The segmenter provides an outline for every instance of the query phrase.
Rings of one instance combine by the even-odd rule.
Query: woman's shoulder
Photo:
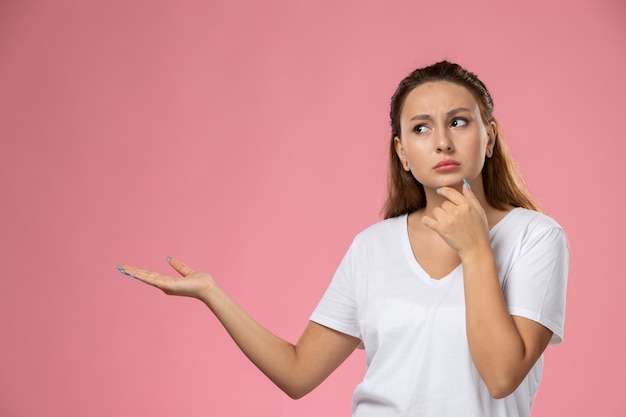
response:
[[[543,213],[536,211],[520,207],[516,207],[504,218],[507,219],[507,223],[511,223],[531,228],[544,229],[551,229],[553,228],[562,229],[561,225],[553,218]]]
[[[538,240],[562,240],[566,239],[564,230],[556,220],[546,214],[536,211],[518,207],[510,211],[492,230],[492,235],[496,240],[517,241],[529,243]]]
[[[566,252],[568,247],[566,234],[561,226],[551,217],[543,213],[523,208],[515,208],[489,232],[492,248],[502,256],[509,254],[531,251],[536,251],[553,254],[557,251]]]
[[[396,237],[401,230],[406,230],[407,214],[382,220],[367,227],[356,235],[355,241],[368,241],[385,239],[391,237]]]

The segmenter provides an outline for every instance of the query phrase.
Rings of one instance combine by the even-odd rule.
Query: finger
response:
[[[468,184],[464,186],[463,185],[462,192],[463,194],[473,207],[482,209],[482,206],[480,202],[474,193],[469,186],[469,184]]]
[[[421,221],[426,227],[434,231],[437,231],[437,228],[439,224],[438,221],[430,217],[426,216],[422,216]]]
[[[464,185],[462,188],[462,192],[465,197],[472,200],[477,201],[477,198],[475,194],[474,194],[466,180],[464,178]]]
[[[124,274],[134,278],[154,276],[161,275],[155,272],[129,265],[124,265],[118,268],[119,271]]]
[[[179,279],[172,277],[162,275],[156,272],[146,270],[132,267],[128,267],[128,271],[130,276],[147,284],[162,290],[167,293],[171,293]]]
[[[433,208],[432,213],[431,211],[430,217],[435,220],[438,224],[440,224],[445,221],[449,213],[446,210],[443,206],[441,207],[437,207]],[[454,207],[452,203],[448,202],[445,203],[448,203],[448,210],[450,210]]]
[[[182,276],[186,276],[194,272],[194,271],[181,261],[175,258],[168,257],[167,260],[170,265]]]
[[[442,207],[437,207],[440,211],[444,212],[440,214],[447,214],[453,212],[454,208],[458,206],[458,205],[450,201],[444,201],[441,206]],[[433,208],[433,216],[434,214],[435,216],[436,212]]]
[[[443,196],[449,200],[450,201],[458,205],[463,203],[464,199],[464,196],[455,189],[450,187],[440,187],[437,192],[438,194]]]
[[[137,278],[137,274],[141,272],[141,273],[145,273],[149,272],[149,271],[130,265],[123,265],[117,267],[118,271],[124,274],[133,278]]]

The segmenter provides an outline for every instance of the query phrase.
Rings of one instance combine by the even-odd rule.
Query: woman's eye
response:
[[[467,120],[462,118],[454,118],[451,123],[451,127],[461,127],[467,125]]]
[[[426,125],[421,124],[416,126],[415,126],[413,130],[415,133],[420,134],[426,133],[429,129],[428,128]]]

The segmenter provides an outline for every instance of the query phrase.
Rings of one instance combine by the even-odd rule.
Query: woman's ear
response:
[[[394,144],[396,153],[401,163],[404,170],[408,172],[410,169],[400,138],[396,136],[395,138],[394,136]]]
[[[497,128],[496,123],[492,121],[487,127],[488,142],[487,143],[486,150],[485,154],[487,158],[491,158],[493,154],[493,151],[495,146],[497,134]]]

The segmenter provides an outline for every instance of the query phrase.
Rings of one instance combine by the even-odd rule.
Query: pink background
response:
[[[303,1],[1,0],[0,5],[0,158],[2,286],[0,293],[0,416],[349,416],[352,390],[364,371],[364,356],[360,351],[307,398],[291,401],[250,365],[209,312],[196,300],[170,298],[116,272],[115,266],[129,262],[168,272],[165,256],[179,256],[195,268],[210,271],[221,285],[263,324],[295,342],[355,233],[376,221],[384,197],[389,99],[399,81],[412,69],[447,57],[475,71],[491,89],[507,140],[531,189],[569,234],[572,255],[565,343],[547,350],[544,380],[533,416],[625,416],[624,388],[625,354],[623,242],[626,231],[624,219],[624,99],[626,92],[626,5],[622,0],[531,2],[489,0],[467,1],[307,2]]]

